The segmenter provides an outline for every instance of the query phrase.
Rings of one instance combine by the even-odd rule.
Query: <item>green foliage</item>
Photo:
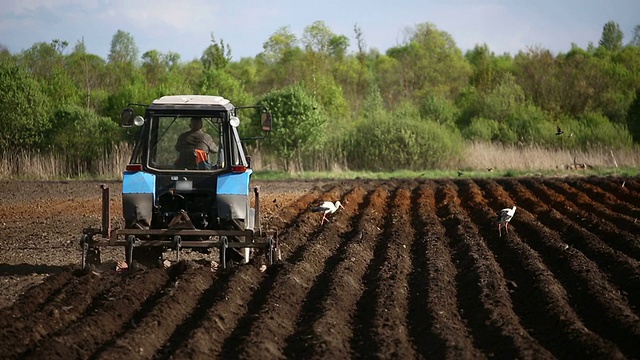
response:
[[[224,43],[222,39],[217,43],[215,37],[211,33],[211,43],[203,53],[201,60],[205,70],[216,69],[224,69],[231,60],[231,49],[229,45]]]
[[[226,71],[218,69],[210,68],[203,73],[199,93],[204,94],[222,96],[231,100],[237,105],[246,104],[250,104],[253,102],[250,95],[245,91],[243,85],[235,78],[229,75]]]
[[[97,55],[85,53],[84,43],[79,43],[71,54],[65,59],[66,71],[71,81],[77,86],[77,91],[78,101],[88,108],[97,109],[97,106],[100,102],[95,93],[104,92],[103,81],[105,77],[105,61]]]
[[[267,41],[263,43],[263,47],[264,51],[261,55],[266,61],[273,64],[282,61],[286,56],[286,54],[296,47],[297,41],[295,34],[291,33],[289,25],[278,29],[275,33],[271,35]]]
[[[635,93],[635,98],[628,110],[627,119],[627,126],[630,132],[633,139],[635,143],[640,143],[640,86]]]
[[[450,34],[439,30],[432,23],[423,23],[416,26],[410,33],[410,39],[408,43],[388,50],[387,55],[397,60],[399,64],[396,70],[402,73],[398,78],[401,82],[401,88],[405,90],[410,99],[414,99],[422,94],[435,94],[450,98],[454,98],[462,87],[468,83],[470,68]]]
[[[492,52],[486,44],[481,45],[477,45],[471,50],[466,53],[465,57],[472,67],[472,73],[470,81],[475,88],[482,93],[489,93],[499,83],[504,76],[510,74],[513,70],[513,60],[509,55],[505,55],[498,57]]]
[[[472,141],[491,142],[497,142],[506,140],[510,138],[515,139],[515,134],[502,134],[507,128],[503,126],[496,120],[479,117],[476,117],[470,120],[470,124],[463,129],[462,134],[465,138]]]
[[[593,148],[605,148],[612,149],[628,148],[632,146],[633,140],[631,134],[627,129],[625,125],[615,124],[603,115],[598,113],[587,113],[578,118],[560,118],[558,124],[565,133],[561,136],[556,136],[555,143],[558,147],[569,149],[576,149],[587,150]]]
[[[585,149],[591,147],[622,148],[631,146],[632,142],[632,137],[624,125],[614,124],[607,118],[601,114],[595,113],[588,113],[578,120],[576,126],[576,141],[579,147]]]
[[[225,70],[210,68],[203,75],[201,89],[198,93],[209,95],[213,95],[222,96],[230,100],[237,106],[246,105],[252,105],[254,101],[250,94],[245,91],[242,83],[235,78],[228,74]],[[249,121],[240,121],[240,133],[244,136],[258,136],[260,127],[253,124]],[[250,115],[248,110],[244,110],[241,119],[245,119],[246,115]]]
[[[294,169],[294,160],[321,147],[325,140],[325,126],[328,120],[319,105],[303,86],[295,85],[280,90],[272,91],[259,102],[270,110],[274,119],[274,129],[265,141],[266,148],[275,154],[286,170],[290,171]],[[301,167],[300,161],[296,164]]]
[[[100,116],[93,111],[74,105],[69,105],[60,108],[54,112],[51,120],[52,124],[51,131],[47,133],[45,142],[49,145],[50,149],[73,155],[77,159],[84,161],[101,158],[102,154],[113,145],[118,143],[120,136],[120,129],[117,123],[106,117]]]
[[[437,123],[451,128],[455,128],[455,122],[459,115],[459,111],[452,102],[445,98],[437,96],[429,95],[424,99],[420,105],[420,117],[433,121]]]
[[[622,47],[622,42],[624,35],[617,23],[613,21],[609,21],[604,25],[601,38],[599,42],[600,46],[610,51],[619,51]]]
[[[501,119],[479,116],[472,118],[468,126],[464,127],[461,134],[467,139],[473,141],[496,142],[511,145],[548,145],[555,146],[556,144],[553,137],[555,133],[555,126],[547,120],[546,114],[540,109],[532,105],[522,104],[518,104],[507,113],[505,117]]]
[[[31,48],[13,55],[0,45],[2,127],[0,131],[0,145],[3,149],[14,146],[84,152],[89,146],[71,135],[103,131],[110,134],[106,119],[116,123],[122,109],[130,103],[147,103],[165,94],[208,94],[225,96],[236,105],[250,105],[263,97],[274,114],[275,130],[266,141],[246,144],[268,161],[274,156],[289,170],[361,167],[362,171],[384,167],[417,166],[449,166],[456,158],[456,146],[461,140],[494,142],[517,146],[533,145],[559,149],[587,149],[591,147],[632,147],[632,141],[640,142],[640,47],[637,40],[638,25],[628,46],[622,46],[622,33],[615,21],[605,24],[599,46],[589,45],[585,50],[572,43],[570,52],[557,54],[540,47],[530,47],[513,57],[508,54],[497,56],[485,45],[478,45],[463,56],[451,35],[426,22],[407,29],[405,42],[382,53],[376,49],[368,49],[364,34],[358,26],[354,26],[357,51],[349,54],[349,37],[335,33],[321,20],[306,27],[300,38],[287,27],[279,28],[263,45],[264,51],[255,57],[232,61],[230,46],[214,38],[198,59],[181,63],[179,54],[147,49],[138,62],[138,50],[131,35],[119,29],[113,37],[108,61],[88,52],[83,40],[78,42],[67,56],[68,42],[59,39],[35,43]],[[255,110],[242,110],[241,115],[241,136],[259,136]],[[382,149],[374,150],[364,141],[385,143]],[[566,131],[562,136],[555,136],[557,124]],[[377,160],[387,156],[392,165]],[[112,135],[118,142],[122,135]]]
[[[156,98],[161,97],[160,89],[146,89],[142,83],[139,83],[134,85],[130,85],[121,88],[117,91],[110,94],[106,97],[102,112],[106,116],[110,117],[115,122],[118,124],[122,110],[131,103],[148,104]]]
[[[640,24],[634,26],[633,31],[632,38],[628,45],[634,47],[640,47]]]
[[[304,33],[302,37],[302,42],[305,48],[309,51],[320,53],[329,54],[330,52],[339,53],[344,53],[344,52],[348,46],[348,40],[339,37],[331,31],[327,25],[322,21],[316,21],[311,25],[307,26],[304,30]]]
[[[310,89],[314,97],[320,104],[327,114],[331,114],[332,118],[339,123],[345,121],[349,114],[349,107],[340,87],[331,76],[318,75],[313,83],[306,87]]]
[[[418,170],[438,168],[447,168],[458,161],[462,150],[462,139],[457,132],[450,131],[434,122],[427,122],[414,118],[403,118],[389,115],[371,119],[364,119],[357,124],[349,138],[347,150],[347,158],[350,169],[357,170],[390,171],[401,169]]]
[[[134,40],[133,36],[129,33],[119,29],[112,38],[110,50],[108,57],[108,61],[111,63],[125,63],[134,64],[137,60],[139,51]]]
[[[19,66],[7,63],[0,63],[0,110],[0,150],[15,149],[42,146],[44,135],[50,129],[49,117],[50,101],[43,92],[39,83],[31,77],[25,69]]]

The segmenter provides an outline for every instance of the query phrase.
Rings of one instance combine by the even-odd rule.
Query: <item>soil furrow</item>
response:
[[[373,337],[380,348],[376,355],[385,358],[399,358],[408,359],[417,357],[409,334],[406,321],[408,312],[408,276],[411,271],[411,257],[409,252],[415,235],[411,223],[410,207],[411,203],[411,191],[406,188],[406,184],[402,184],[394,193],[388,212],[387,218],[390,222],[382,236],[381,241],[385,242],[382,262],[375,281],[375,315],[373,321]]]
[[[115,261],[123,258],[122,246],[102,248],[102,265],[89,271],[76,271],[79,262],[77,239],[83,228],[100,226],[99,182],[44,182],[4,181],[0,189],[4,227],[0,226],[0,304],[0,358],[151,358],[155,359],[268,358],[346,359],[351,358],[518,358],[599,359],[640,358],[640,214],[640,176],[470,179],[463,176],[454,179],[324,180],[260,181],[260,229],[276,229],[283,260],[263,269],[264,259],[256,252],[253,262],[212,273],[209,262],[201,269],[201,255],[186,252],[179,263],[169,268],[115,273]],[[321,214],[309,211],[318,200],[341,200],[346,207],[329,216],[329,222],[320,226]],[[123,227],[120,181],[112,182],[112,228]],[[500,208],[518,206],[507,235],[499,236],[495,219]]]
[[[0,329],[4,329],[11,324],[22,320],[21,318],[25,316],[33,316],[34,313],[42,311],[43,306],[63,290],[75,278],[73,271],[65,271],[48,276],[38,285],[30,288],[15,301],[12,306],[4,308],[0,310]]]
[[[590,177],[588,179],[589,183],[600,188],[605,192],[615,197],[621,202],[631,204],[635,209],[640,208],[640,192],[637,187],[634,187],[634,183],[640,184],[640,182],[636,182],[633,178],[614,179],[608,178]]]
[[[458,302],[464,318],[470,327],[476,345],[489,357],[521,358],[526,356],[529,350],[537,347],[543,350],[523,329],[514,332],[513,327],[518,325],[518,319],[508,305],[511,301],[508,295],[506,283],[498,266],[481,238],[477,235],[477,230],[461,206],[456,185],[450,181],[444,181],[435,193],[439,204],[438,215],[445,226],[447,235],[451,240],[453,258],[458,267],[456,282],[458,289]]]
[[[23,358],[30,359],[51,359],[58,358],[63,359],[75,358],[73,359],[87,358],[116,335],[120,328],[130,321],[140,307],[144,305],[145,301],[155,293],[170,285],[171,279],[169,272],[164,269],[152,269],[125,277],[123,281],[110,289],[104,296],[100,307],[95,307],[95,311],[86,315],[63,332],[58,334],[53,338],[49,338],[42,342],[34,349],[26,354]],[[101,331],[90,331],[97,328]]]
[[[367,261],[367,254],[355,239],[361,230],[359,226],[368,212],[372,197],[376,193],[368,193],[361,187],[356,187],[348,197],[348,202],[344,204],[345,210],[355,215],[351,218],[351,230],[343,236],[346,239],[326,261],[322,272],[311,287],[305,298],[295,325],[295,332],[285,340],[285,345],[284,353],[287,358],[348,358],[350,354],[349,339],[351,330],[348,322],[351,316],[351,308],[350,304],[354,305],[360,292],[357,285],[361,283],[361,278]],[[354,266],[357,262],[360,266]]]
[[[265,293],[257,286],[264,277],[254,266],[245,266],[238,268],[234,268],[222,273],[212,286],[205,290],[194,310],[174,331],[164,345],[154,355],[154,359],[179,359],[212,358],[219,354],[224,341],[238,324],[240,320],[250,309],[250,301]],[[275,271],[277,264],[268,271]],[[269,281],[263,281],[268,287]]]
[[[192,262],[187,263],[182,262],[172,266],[183,266],[187,269],[176,279],[171,287],[158,293],[159,299],[148,305],[148,312],[143,307],[134,317],[132,327],[128,328],[110,343],[105,345],[106,350],[91,358],[102,359],[150,359],[163,345],[170,337],[179,324],[183,322],[194,309],[203,293],[215,280],[210,268],[205,268]]]
[[[343,227],[340,219],[347,219],[353,215],[346,210],[334,213],[329,223],[320,226],[320,231],[316,236],[309,238],[298,256],[292,255],[292,260],[296,263],[289,263],[279,272],[270,290],[265,302],[251,323],[247,332],[241,337],[229,340],[229,345],[238,339],[240,343],[253,345],[237,348],[230,348],[226,343],[223,349],[222,357],[235,356],[248,359],[260,357],[279,358],[284,357],[283,341],[295,331],[295,323],[304,299],[317,277],[321,272],[325,262],[343,241],[342,236],[348,229]],[[354,193],[349,193],[347,198],[341,200],[346,204],[350,202],[349,198]],[[332,200],[341,198],[337,190]],[[275,316],[277,322],[272,321]]]
[[[633,307],[638,307],[640,299],[640,262],[613,248],[609,244],[614,240],[607,235],[615,232],[615,230],[608,229],[606,234],[602,234],[599,230],[609,226],[604,221],[600,222],[596,218],[594,226],[589,227],[595,234],[571,221],[570,218],[592,218],[591,214],[580,211],[574,206],[570,200],[550,189],[537,184],[531,186],[532,190],[553,207],[555,211],[538,213],[539,219],[552,228],[565,229],[562,233],[564,241],[581,252],[595,263],[607,276],[611,283],[624,292],[625,296],[630,296],[629,301]]]
[[[314,202],[322,192],[320,188],[315,187],[305,194],[299,197],[288,205],[282,208],[274,218],[271,223],[271,225],[279,228],[284,228],[287,224],[296,223],[299,217],[306,213],[307,209],[307,204]]]
[[[236,356],[244,344],[244,340],[249,338],[251,329],[257,318],[256,315],[268,306],[267,302],[276,281],[288,271],[292,262],[297,263],[304,258],[305,251],[309,251],[309,239],[317,239],[323,228],[318,228],[318,218],[311,219],[310,204],[303,201],[298,204],[300,209],[305,208],[304,212],[297,216],[295,221],[289,224],[280,236],[280,246],[288,246],[293,249],[292,253],[284,252],[283,260],[287,262],[275,264],[268,269],[265,277],[250,294],[246,292],[241,293],[243,300],[238,302],[246,307],[245,311],[234,311],[226,322],[231,326],[224,326],[225,330],[229,329],[230,334],[221,338],[220,350],[216,349],[218,345],[215,341],[216,350],[204,353],[219,353],[223,355]],[[339,188],[333,186],[329,191],[323,194],[322,198],[340,197]],[[191,346],[186,346],[181,353],[192,351]],[[198,347],[211,348],[206,344]],[[203,336],[209,336],[208,332],[204,332]],[[249,277],[247,281],[253,278]]]
[[[4,359],[13,358],[33,349],[40,342],[50,341],[52,336],[56,335],[84,316],[95,307],[95,302],[100,302],[106,290],[113,286],[119,280],[112,275],[107,277],[91,272],[78,272],[79,277],[74,277],[67,282],[65,287],[48,299],[46,303],[42,305],[38,312],[34,313],[20,321],[12,322],[0,331],[0,357]]]
[[[408,318],[410,333],[420,355],[425,358],[456,359],[470,358],[480,359],[485,356],[473,345],[473,340],[457,306],[457,292],[454,280],[457,275],[457,270],[453,262],[444,228],[436,214],[436,205],[433,182],[421,185],[414,190],[412,208],[414,209],[413,226],[416,232],[415,240],[411,248],[413,269],[409,276],[410,296]]]
[[[520,205],[512,222],[518,226],[508,234],[488,243],[503,269],[510,285],[510,292],[516,313],[520,316],[522,324],[541,344],[559,358],[585,357],[584,358],[598,357],[623,356],[615,346],[606,342],[585,327],[580,318],[571,307],[566,291],[545,264],[543,257],[528,245],[531,237],[540,236],[541,226],[532,214],[524,208],[518,193],[509,194],[494,181],[476,180],[478,189],[485,197],[478,207],[484,210],[475,213],[480,217],[495,217],[498,210],[516,204]],[[484,231],[486,237],[491,237],[496,231],[495,226],[487,225]],[[494,209],[488,206],[489,203],[496,204]]]
[[[390,191],[395,191],[392,189],[382,189],[380,195],[375,202],[371,212],[377,214],[375,227],[372,232],[365,232],[363,235],[363,241],[367,241],[373,248],[373,253],[370,262],[366,265],[366,269],[362,278],[362,283],[364,288],[359,299],[357,300],[355,308],[355,314],[353,318],[353,336],[351,339],[351,346],[353,354],[359,355],[368,354],[374,355],[379,353],[380,349],[373,336],[374,319],[374,315],[376,311],[376,303],[375,298],[377,283],[377,277],[383,265],[387,234],[385,231],[388,227],[390,220],[388,213],[388,209],[391,205],[391,195]]]
[[[194,358],[218,356],[224,351],[224,347],[232,348],[238,345],[238,337],[249,330],[253,318],[250,314],[257,312],[265,303],[279,270],[283,268],[283,264],[274,264],[263,276],[252,266],[244,266],[230,271],[205,292],[203,299],[197,307],[197,311],[179,327],[165,346],[156,354],[156,358]],[[281,239],[286,239],[284,243],[285,248],[301,249],[305,247],[306,239],[310,237],[309,233],[300,231],[300,223],[304,221],[309,222],[308,204],[317,200],[322,189],[315,187],[307,193],[301,196],[284,208],[278,225]],[[326,193],[334,196],[338,188],[334,186]],[[283,256],[285,260],[290,260],[291,253],[284,251]],[[282,240],[280,246],[284,246]]]
[[[560,201],[564,200],[568,203],[572,202],[575,206],[568,206],[589,221],[597,222],[600,226],[595,229],[608,228],[608,232],[601,235],[610,245],[636,259],[640,259],[640,238],[636,234],[640,234],[640,222],[636,221],[631,217],[626,215],[622,215],[612,211],[600,203],[594,201],[584,193],[585,190],[591,194],[596,195],[597,200],[609,205],[612,205],[618,201],[607,194],[601,196],[597,196],[597,192],[591,191],[594,188],[585,188],[579,181],[571,185],[552,180],[544,182],[545,186],[565,198],[556,198],[555,201]],[[625,236],[612,236],[609,234],[618,234],[621,233]],[[630,212],[640,214],[640,210],[635,210]]]
[[[632,345],[637,339],[639,329],[637,319],[621,294],[609,284],[606,278],[597,266],[578,250],[571,247],[567,248],[564,242],[566,237],[559,235],[556,231],[545,228],[538,236],[528,238],[528,244],[534,249],[541,254],[547,265],[559,280],[568,294],[570,302],[587,327],[604,338],[618,345],[620,349],[631,354],[637,353],[638,349]],[[509,181],[500,181],[501,185],[509,192],[518,194],[517,201],[535,214],[549,212],[548,207],[540,202],[521,182]],[[520,224],[514,217],[514,225]]]
[[[490,287],[482,294],[486,298],[485,302],[491,302],[499,304],[493,311],[492,320],[500,324],[500,332],[502,336],[510,338],[520,353],[519,357],[529,358],[533,355],[551,359],[552,354],[537,341],[522,324],[520,317],[516,311],[513,301],[508,281],[500,264],[490,245],[501,240],[495,226],[498,211],[491,209],[487,206],[485,196],[478,186],[471,180],[455,181],[458,189],[459,207],[464,212],[465,220],[471,222],[469,226],[475,229],[474,233],[478,234],[483,241],[475,243],[476,248],[471,250],[475,254],[484,254],[489,269],[487,280],[480,279]],[[504,237],[509,236],[505,229]],[[489,274],[497,274],[495,278]]]
[[[318,237],[324,228],[319,226],[322,217],[318,218],[319,213],[313,213],[310,210],[314,203],[299,203],[297,206],[305,209],[291,224],[279,237],[279,245],[287,262],[294,263],[300,261],[301,257],[305,252],[309,240]],[[313,201],[319,202],[324,201],[335,201],[340,199],[343,193],[343,188],[334,186]],[[313,228],[313,233],[295,231],[301,229]],[[305,201],[311,199],[307,198]]]
[[[632,230],[628,231],[636,231],[640,230],[640,224],[632,221],[640,216],[640,210],[639,208],[619,199],[619,198],[595,184],[581,179],[570,181],[566,183],[555,181],[551,179],[545,183],[561,184],[565,185],[565,188],[584,193],[588,198],[582,198],[581,205],[588,208],[597,208],[604,207],[606,210],[602,210],[606,213],[607,210],[617,213],[624,220],[633,224],[633,226],[628,225]],[[591,204],[591,199],[598,201]]]

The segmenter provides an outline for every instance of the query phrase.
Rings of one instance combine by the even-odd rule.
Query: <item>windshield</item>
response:
[[[160,170],[213,170],[225,166],[219,160],[222,156],[222,150],[225,146],[220,146],[224,140],[221,134],[221,118],[201,116],[188,116],[182,117],[168,116],[153,117],[150,130],[148,166]]]

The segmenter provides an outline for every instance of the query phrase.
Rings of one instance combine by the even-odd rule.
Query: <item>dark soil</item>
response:
[[[591,359],[640,358],[640,178],[585,177],[577,178],[422,179],[260,182],[262,227],[277,229],[283,259],[262,272],[259,262],[223,270],[210,267],[210,258],[186,255],[166,268],[116,272],[116,262],[125,258],[122,248],[105,248],[102,253],[102,266],[81,270],[78,240],[83,228],[100,226],[100,182],[0,182],[0,359],[183,359],[240,358],[244,359],[301,358],[345,359],[350,358],[420,358]],[[319,200],[341,200],[345,208],[329,216],[329,223],[320,224],[322,215],[309,210]],[[501,208],[518,206],[507,233],[499,237],[495,218]],[[113,227],[120,226],[120,182],[110,182]]]

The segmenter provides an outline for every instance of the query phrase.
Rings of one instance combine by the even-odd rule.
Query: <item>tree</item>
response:
[[[201,61],[205,69],[205,70],[214,69],[224,69],[231,60],[231,49],[229,45],[224,43],[224,42],[221,38],[219,42],[217,42],[213,34],[211,34],[211,43],[203,53],[201,57]]]
[[[306,50],[318,53],[328,54],[331,49],[331,41],[336,36],[326,25],[323,21],[316,21],[311,25],[307,26],[304,30],[302,38],[302,42]]]
[[[92,160],[100,159],[102,154],[113,145],[117,143],[120,136],[120,129],[117,123],[108,118],[97,115],[93,110],[72,105],[70,106],[64,106],[55,111],[52,117],[52,129],[47,133],[45,142],[53,149],[61,151],[70,155],[80,160],[91,163]]]
[[[23,51],[20,56],[20,62],[34,77],[45,81],[45,83],[50,81],[53,75],[61,70],[64,64],[64,57],[61,52],[61,44],[59,44],[59,40],[54,40],[50,43],[40,42],[36,43],[28,49]]]
[[[37,81],[22,67],[11,64],[0,63],[0,110],[0,151],[13,150],[40,146],[45,135],[50,128],[49,121],[49,100],[41,90]]]
[[[640,24],[639,24],[634,27],[633,32],[632,38],[629,44],[629,46],[640,46]]]
[[[67,57],[66,64],[67,71],[69,75],[73,80],[77,87],[84,90],[84,103],[86,108],[97,108],[94,102],[93,93],[95,89],[99,89],[102,85],[103,76],[105,67],[105,61],[100,57],[94,54],[87,53],[84,38],[76,44],[72,53]]]
[[[142,56],[142,69],[146,80],[148,84],[152,87],[156,87],[162,80],[167,70],[167,65],[163,61],[162,55],[159,51],[154,49],[146,52]]]
[[[138,57],[138,50],[134,39],[130,33],[120,30],[118,30],[112,38],[110,51],[108,55],[108,61],[111,63],[125,63],[134,64]]]
[[[610,51],[614,52],[620,50],[622,47],[623,33],[617,23],[613,21],[609,21],[604,25],[601,38],[599,42],[600,46]]]
[[[41,88],[50,98],[55,98],[57,103],[73,103],[79,101],[80,94],[76,85],[70,77],[66,68],[66,57],[62,54],[68,45],[66,41],[55,39],[49,43],[41,42],[36,43],[30,48],[22,52],[19,62],[41,83]]]
[[[296,168],[302,171],[302,156],[318,148],[325,142],[325,126],[327,118],[320,109],[319,105],[303,86],[295,85],[279,90],[273,91],[266,95],[260,103],[267,106],[272,114],[276,125],[274,130],[266,140],[265,144],[279,159],[284,168],[288,171],[292,171]]]
[[[0,63],[7,62],[13,62],[15,61],[12,56],[9,50],[2,44],[0,44]]]
[[[392,48],[387,51],[388,56],[398,61],[398,71],[404,98],[410,101],[419,101],[423,94],[431,93],[449,98],[455,98],[459,90],[468,83],[471,68],[450,34],[439,30],[432,23],[424,23],[407,30],[409,39],[405,44]]]
[[[267,41],[263,43],[263,51],[262,55],[267,62],[272,64],[277,63],[283,60],[289,52],[297,46],[297,39],[295,35],[291,33],[290,28],[287,26],[278,29],[275,33],[271,35]]]
[[[635,93],[635,98],[628,110],[627,119],[627,126],[632,136],[635,143],[640,143],[640,88],[638,88]]]
[[[513,62],[511,56],[507,54],[497,57],[489,48],[485,43],[481,45],[476,45],[473,49],[466,52],[465,57],[472,67],[472,74],[470,78],[471,84],[477,88],[481,94],[488,94],[501,80],[504,76],[512,71]]]
[[[264,51],[257,56],[256,61],[256,76],[255,87],[251,89],[258,94],[263,93],[267,93],[273,89],[282,88],[295,84],[303,80],[304,76],[304,54],[298,45],[298,41],[295,35],[291,33],[288,27],[281,27],[273,34],[269,38],[263,45]]]

